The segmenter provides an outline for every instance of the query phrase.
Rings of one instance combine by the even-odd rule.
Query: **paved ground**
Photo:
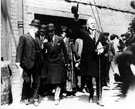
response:
[[[104,107],[102,107],[98,105],[95,103],[89,103],[88,100],[88,93],[82,93],[78,92],[77,91],[76,96],[70,96],[66,98],[64,98],[60,101],[59,105],[55,105],[54,103],[53,96],[47,96],[43,98],[40,98],[41,101],[39,106],[37,107],[36,107],[33,105],[32,104],[30,105],[21,104],[20,101],[20,94],[21,90],[22,78],[18,75],[20,75],[19,73],[15,73],[19,71],[16,71],[14,73],[12,78],[12,88],[13,98],[14,102],[10,105],[3,105],[2,104],[1,109],[74,109],[72,108],[83,109],[117,109],[121,108],[124,109],[128,109],[130,105],[131,106],[134,106],[134,108],[129,108],[131,109],[135,109],[134,100],[129,99],[123,100],[122,99],[119,103],[118,101],[120,92],[120,88],[116,86],[120,83],[114,81],[113,72],[117,73],[118,70],[117,70],[115,66],[112,67],[114,67],[114,71],[109,71],[111,72],[110,75],[111,80],[110,81],[110,88],[103,87],[102,103],[104,104]],[[130,97],[133,98],[132,94],[130,94]],[[135,94],[134,97],[135,99]],[[129,101],[130,100],[132,101]]]
[[[20,104],[19,100],[18,102],[14,102],[14,103],[8,106],[6,105],[4,105],[0,108],[3,109],[76,109],[74,108],[81,109],[129,109],[127,108],[133,109],[135,108],[134,101],[135,100],[129,101],[131,99],[123,100],[122,100],[118,102],[117,101],[119,98],[119,96],[116,96],[120,94],[120,92],[119,88],[115,88],[116,84],[113,85],[115,86],[110,89],[104,88],[103,91],[103,97],[102,101],[104,105],[104,107],[102,107],[98,105],[95,103],[89,103],[88,100],[88,93],[77,93],[76,96],[72,96],[65,98],[60,101],[59,105],[55,105],[53,100],[53,96],[48,96],[43,98],[39,98],[41,99],[41,102],[39,106],[37,107],[35,107],[35,106],[31,104],[31,105]]]
[[[103,95],[102,102],[104,105],[104,107],[101,107],[95,103],[90,103],[88,102],[88,98],[89,94],[85,92],[85,93],[78,92],[77,91],[76,96],[70,96],[66,98],[64,98],[60,101],[59,105],[55,105],[54,103],[53,96],[49,96],[43,97],[40,98],[41,101],[39,106],[37,107],[36,107],[32,104],[29,105],[21,104],[18,99],[18,102],[17,100],[15,101],[10,105],[2,105],[1,109],[36,109],[34,108],[43,109],[71,109],[77,107],[75,108],[82,109],[91,109],[89,108],[94,109],[101,109],[99,108],[110,109],[111,107],[115,107],[114,106],[119,103],[117,101],[119,97],[120,92],[119,87],[115,87],[117,86],[117,83],[113,84],[112,84],[111,88],[108,88],[104,87],[103,90]]]

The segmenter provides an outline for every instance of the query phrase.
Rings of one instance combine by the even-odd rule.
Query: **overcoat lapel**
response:
[[[52,50],[53,52],[53,48],[54,50],[57,45],[59,40],[59,36],[55,35],[54,38],[54,40],[52,46]]]
[[[54,38],[53,46],[54,48],[57,44],[59,40],[59,36],[55,35]]]
[[[52,46],[51,42],[48,42],[47,47],[48,45],[48,49],[50,52],[50,54],[52,50]]]
[[[96,32],[95,35],[95,44],[97,45],[99,41],[99,37],[100,33],[98,32]]]
[[[35,49],[35,45],[33,40],[34,40],[30,34],[28,33],[29,34],[28,37],[29,40],[33,48],[34,47]]]
[[[42,42],[40,41],[38,37],[34,38],[36,39],[38,44],[38,47],[40,50]]]
[[[59,40],[59,36],[55,35],[54,38],[53,44],[50,42],[48,42],[48,48],[51,54],[57,45]]]

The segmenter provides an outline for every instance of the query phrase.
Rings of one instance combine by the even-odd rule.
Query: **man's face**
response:
[[[61,36],[64,37],[66,37],[66,32],[62,32]]]
[[[95,30],[96,28],[94,19],[90,20],[87,22],[87,27],[92,30]]]
[[[39,28],[35,26],[34,28],[34,32],[37,33],[39,29]]]
[[[52,38],[55,32],[54,30],[48,30],[48,34],[50,38]]]
[[[40,35],[43,36],[44,36],[45,32],[44,31],[40,31]]]

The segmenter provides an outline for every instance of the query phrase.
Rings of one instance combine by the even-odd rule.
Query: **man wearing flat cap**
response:
[[[23,70],[23,77],[24,81],[23,84],[21,100],[25,102],[27,106],[30,103],[34,103],[35,106],[38,106],[38,94],[37,94],[39,89],[40,81],[40,73],[39,71],[41,64],[42,66],[41,61],[42,60],[41,57],[42,57],[41,52],[41,43],[39,39],[39,38],[36,37],[36,34],[39,29],[40,25],[40,21],[36,19],[35,19],[31,21],[30,28],[29,32],[24,35],[23,35],[20,37],[16,53],[16,64],[20,69],[20,66]]]
[[[44,44],[44,49],[47,50],[47,56],[48,72],[48,82],[53,85],[55,86],[55,93],[54,98],[56,106],[59,103],[62,84],[63,82],[64,84],[66,77],[65,79],[66,75],[65,77],[66,73],[65,72],[65,65],[68,65],[68,59],[69,61],[67,50],[64,42],[62,37],[59,36],[55,34],[55,28],[53,23],[49,23],[47,26],[47,32],[48,38],[48,42]]]

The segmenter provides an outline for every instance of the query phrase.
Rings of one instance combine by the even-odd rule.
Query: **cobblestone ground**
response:
[[[20,77],[17,75],[12,78],[13,82],[14,84],[12,86],[13,100],[15,101],[10,105],[3,105],[2,104],[1,109],[71,109],[75,108],[80,109],[114,109],[120,109],[120,108],[124,109],[128,109],[129,107],[134,105],[133,101],[128,102],[126,102],[130,100],[126,99],[128,100],[122,100],[118,102],[120,91],[120,87],[117,87],[120,83],[114,81],[113,72],[117,73],[118,70],[117,70],[115,66],[112,67],[114,67],[114,71],[110,70],[110,87],[103,87],[102,102],[105,105],[102,107],[100,106],[95,103],[89,103],[88,100],[88,93],[84,92],[86,93],[77,92],[76,95],[77,96],[71,96],[63,98],[60,102],[59,105],[55,105],[54,103],[53,96],[40,97],[40,101],[41,101],[38,107],[35,107],[33,104],[27,105],[20,103],[20,99],[21,85],[22,81]],[[17,77],[16,78],[18,79],[13,79],[13,78]],[[133,108],[130,109],[134,109],[135,107]]]

